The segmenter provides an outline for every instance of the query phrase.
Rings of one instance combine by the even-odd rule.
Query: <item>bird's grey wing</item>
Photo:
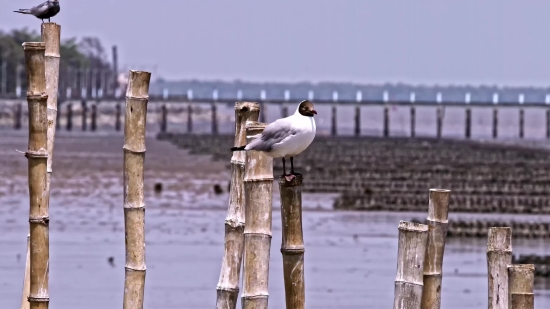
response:
[[[49,6],[48,1],[46,1],[36,6],[31,8],[30,10],[32,14],[38,17],[47,13],[49,9]]]
[[[272,150],[274,145],[279,143],[288,138],[298,133],[297,130],[293,129],[289,121],[284,121],[287,119],[278,119],[278,120],[268,125],[263,131],[261,135],[250,143],[247,148],[251,150],[255,150],[264,151],[268,152]]]

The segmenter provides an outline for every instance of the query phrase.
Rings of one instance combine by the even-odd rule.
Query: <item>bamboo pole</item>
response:
[[[278,180],[280,190],[281,206],[282,232],[282,237],[281,252],[283,256],[283,267],[286,303],[286,308],[291,309],[301,309],[305,308],[305,291],[304,268],[304,253],[305,251],[303,238],[302,219],[302,184],[303,176],[297,175],[293,180],[289,182],[282,176]]]
[[[27,94],[29,121],[29,135],[28,150],[25,154],[28,159],[28,174],[30,201],[29,221],[30,225],[30,279],[29,300],[31,309],[47,309],[49,305],[49,229],[48,196],[44,193],[47,188],[47,161],[48,157],[47,144],[47,131],[48,127],[47,110],[47,102],[45,70],[45,42],[24,42],[23,46],[25,57],[27,80]]]
[[[126,107],[124,131],[124,210],[126,249],[125,278],[123,309],[143,309],[146,266],[145,261],[145,228],[144,179],[144,162],[146,149],[145,144],[147,107],[149,86],[151,74],[147,72],[130,70],[126,98]]]
[[[397,274],[395,284],[394,309],[421,309],[421,302],[423,286],[423,275],[424,263],[428,234],[428,225],[401,221],[398,227],[399,231],[398,242]]]
[[[488,232],[487,258],[488,268],[488,309],[507,309],[509,304],[508,300],[509,296],[508,281],[508,272],[507,267],[512,264],[512,257],[511,228],[507,227],[491,227]]]
[[[509,309],[534,309],[534,271],[535,269],[533,264],[517,264],[517,265],[508,265],[509,285],[509,291],[510,301]]]
[[[273,175],[273,159],[262,152],[254,151],[247,151],[246,157],[244,183],[245,209],[244,250],[242,309],[266,309],[268,305],[268,278],[271,238],[272,218],[272,197]],[[261,133],[265,127],[266,123],[248,122],[246,126],[247,141],[251,140],[253,136]]]
[[[426,252],[424,263],[423,288],[421,307],[423,309],[440,309],[441,303],[442,268],[446,236],[448,224],[448,214],[450,194],[451,190],[439,189],[430,189],[429,194],[429,208],[427,220],[429,228]]]
[[[244,192],[243,182],[244,177],[246,153],[241,151],[234,151],[231,160],[231,170],[230,193],[228,209],[227,215],[225,219],[225,233],[224,254],[222,262],[219,280],[217,286],[217,294],[216,309],[235,309],[238,297],[240,273],[242,262],[244,242],[245,215]],[[245,126],[248,121],[258,121],[260,108],[259,103],[247,102],[237,102],[235,105],[235,135],[234,146],[240,146],[246,144],[246,135]]]
[[[383,136],[385,137],[389,137],[389,108],[386,104],[384,107],[383,114]]]
[[[28,300],[30,289],[30,235],[28,235],[27,238],[27,244],[26,259],[24,277],[22,295],[21,304],[20,309],[28,309],[30,308],[30,304]]]

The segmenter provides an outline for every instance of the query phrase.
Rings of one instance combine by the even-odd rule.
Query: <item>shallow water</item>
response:
[[[67,133],[60,133],[56,145],[50,207],[50,295],[52,308],[121,308],[124,278],[124,231],[122,203],[122,135]],[[223,248],[225,210],[227,203],[227,194],[213,195],[212,185],[218,183],[226,190],[229,173],[224,164],[211,162],[207,157],[190,156],[167,143],[148,139],[146,161],[146,219],[147,263],[145,308],[214,308]],[[306,301],[307,308],[392,308],[397,250],[397,226],[400,220],[423,217],[426,213],[338,212],[330,210],[334,195],[303,194],[304,218]],[[12,149],[26,149],[26,134],[3,133],[0,144],[0,227],[0,308],[17,308],[20,302],[28,226],[28,200],[25,158]],[[445,252],[441,308],[485,308],[487,304],[486,239],[448,239]],[[274,189],[273,231],[269,282],[269,308],[285,308],[280,248],[281,230],[278,190]],[[513,240],[514,253],[533,253],[550,254],[549,242],[544,240]],[[548,308],[550,304],[550,291],[546,290],[544,281],[536,287],[535,308]],[[153,184],[161,181],[165,188],[159,196],[153,192]],[[546,217],[520,216],[526,220],[550,220]],[[451,214],[451,218],[479,216],[466,214]],[[108,263],[108,257],[114,257],[114,266]],[[501,217],[485,213],[489,217]]]

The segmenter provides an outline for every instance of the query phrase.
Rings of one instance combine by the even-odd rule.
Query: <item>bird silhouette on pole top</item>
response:
[[[48,19],[48,22],[50,22],[50,18],[58,14],[60,10],[60,5],[58,0],[49,0],[40,4],[29,9],[20,9],[13,12],[24,14],[32,15],[42,20],[42,23],[44,23],[44,19]]]

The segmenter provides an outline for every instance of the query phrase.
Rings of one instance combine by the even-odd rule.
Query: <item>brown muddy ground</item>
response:
[[[124,232],[122,204],[122,134],[59,132],[56,142],[50,211],[51,222],[50,285],[51,307],[59,309],[80,308],[120,308],[122,303],[124,272]],[[147,141],[146,168],[146,213],[147,267],[145,307],[153,309],[190,308],[212,308],[215,303],[215,291],[223,249],[224,221],[228,196],[226,191],[229,173],[225,162],[213,162],[209,156],[190,155],[166,142],[156,141],[151,133]],[[425,213],[331,211],[334,194],[303,194],[307,308],[388,308],[392,305],[397,253],[397,227],[399,220],[425,216]],[[26,236],[28,231],[27,160],[14,149],[25,150],[27,143],[25,132],[1,131],[0,136],[0,272],[0,308],[18,308],[22,285]],[[485,239],[450,239],[447,244],[444,265],[443,308],[485,308],[487,300]],[[273,233],[269,280],[270,308],[284,308],[284,297],[280,248],[281,229],[276,187],[274,191]],[[548,240],[519,240],[514,240],[514,253],[550,254]],[[537,284],[535,307],[540,309],[550,307],[550,292],[546,290],[547,282]],[[461,218],[498,217],[490,214],[453,214],[450,219]],[[549,220],[548,216],[523,216],[513,216],[525,220]],[[212,186],[219,183],[225,191],[222,195],[215,195]],[[158,181],[164,185],[163,193],[155,194],[153,188]],[[108,257],[114,257],[114,266],[108,263]],[[511,216],[497,216],[507,220]]]

